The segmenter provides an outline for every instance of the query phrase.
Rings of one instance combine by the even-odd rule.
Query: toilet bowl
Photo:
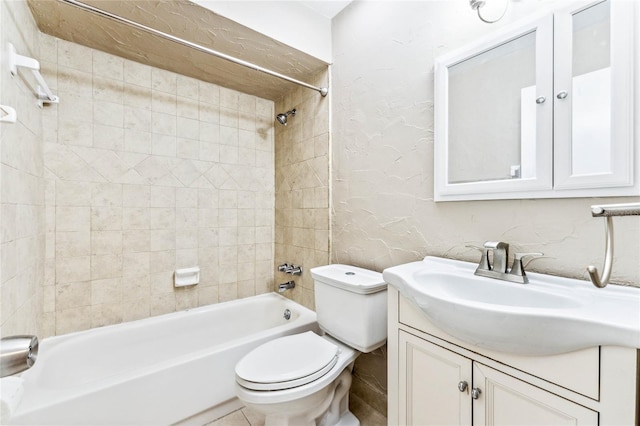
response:
[[[348,410],[348,393],[351,383],[351,370],[359,352],[326,335],[320,336],[312,332],[307,332],[303,334],[281,337],[261,346],[240,361],[236,368],[236,394],[245,405],[265,415],[267,420],[266,424],[289,425],[313,425],[317,424],[336,425],[358,425],[357,421],[345,422],[350,418]],[[299,361],[285,380],[278,380],[271,369],[254,370],[254,365],[264,365],[281,366],[280,371],[293,360]],[[339,423],[340,418],[346,416],[343,423]],[[306,359],[306,368],[302,367]],[[283,351],[278,353],[277,348]]]
[[[352,379],[351,374],[355,360],[363,352],[368,352],[383,345],[386,340],[386,284],[379,273],[347,265],[328,265],[310,270],[314,280],[318,323],[324,334],[320,335],[310,332],[282,337],[263,344],[245,356],[236,366],[236,394],[243,403],[265,416],[265,425],[295,425],[358,426],[360,421],[348,410],[348,395]]]

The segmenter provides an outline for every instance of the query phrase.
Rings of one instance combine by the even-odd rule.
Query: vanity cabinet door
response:
[[[473,426],[488,425],[531,426],[536,425],[570,425],[575,426],[598,425],[598,413],[589,409],[479,363],[473,362],[473,379],[474,389],[479,389],[480,393],[474,401],[473,412]]]
[[[400,330],[399,335],[399,424],[404,425],[438,426],[447,425],[470,425],[472,405],[470,396],[472,373],[472,361],[464,357]]]

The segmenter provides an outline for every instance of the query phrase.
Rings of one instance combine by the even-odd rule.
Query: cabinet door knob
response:
[[[564,91],[561,91],[556,95],[558,99],[564,99],[568,96],[568,92],[563,90]]]
[[[472,399],[478,399],[481,393],[481,390],[478,388],[473,388],[471,391],[471,395]]]
[[[468,387],[468,383],[465,381],[460,381],[458,384],[458,388],[460,392],[464,392],[466,391]]]
[[[543,104],[546,100],[547,99],[543,96],[540,96],[536,98],[536,103],[539,104]]]

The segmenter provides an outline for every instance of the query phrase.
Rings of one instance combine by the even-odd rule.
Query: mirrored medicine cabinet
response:
[[[494,199],[545,198],[640,195],[638,171],[638,149],[634,141],[634,103],[637,96],[634,86],[635,21],[640,11],[634,2],[623,0],[603,0],[580,3],[503,28],[487,38],[438,58],[435,63],[435,201]]]

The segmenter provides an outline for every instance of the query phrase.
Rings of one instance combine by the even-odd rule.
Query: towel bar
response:
[[[604,266],[602,276],[599,275],[596,267],[592,265],[587,266],[587,270],[591,280],[594,285],[599,288],[604,288],[609,282],[611,276],[614,250],[613,221],[612,216],[619,216],[640,215],[640,203],[629,203],[625,204],[620,204],[598,205],[591,206],[592,217],[606,217],[605,240],[605,255]]]

